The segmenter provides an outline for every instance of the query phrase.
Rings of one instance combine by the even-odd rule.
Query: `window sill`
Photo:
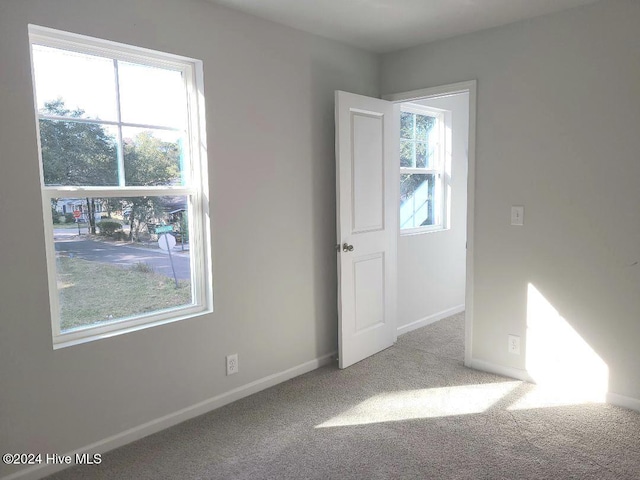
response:
[[[53,350],[55,350],[113,337],[158,326],[201,316],[213,312],[213,308],[206,308],[198,306],[182,310],[180,314],[156,319],[128,326],[117,323],[90,328],[58,335],[53,340]],[[117,326],[121,328],[113,328]]]
[[[403,237],[413,236],[425,234],[442,232],[449,231],[451,227],[435,226],[428,227],[400,230],[400,236]]]

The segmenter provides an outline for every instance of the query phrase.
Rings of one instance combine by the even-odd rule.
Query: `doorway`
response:
[[[465,310],[465,365],[471,361],[473,312],[473,219],[475,164],[475,122],[476,82],[472,81],[391,95],[380,99],[336,91],[336,154],[338,297],[338,344],[340,368],[344,368],[393,345],[398,335]],[[407,251],[403,281],[416,289],[410,297],[420,303],[418,311],[426,305],[427,313],[419,318],[398,317],[398,241],[404,237],[407,245],[429,242]],[[433,246],[455,243],[456,269],[451,267],[453,254]],[[400,160],[401,143],[405,143],[403,164]],[[464,129],[455,127],[463,116]],[[425,288],[432,288],[425,302]],[[401,237],[399,227],[402,222],[404,233]],[[416,262],[417,252],[424,256]],[[441,153],[429,154],[431,148]],[[406,113],[401,117],[401,106]]]
[[[473,313],[473,190],[475,174],[475,115],[476,81],[462,83],[389,95],[382,98],[400,105],[400,234],[398,240],[398,302],[397,333],[401,335],[465,310],[465,365],[471,360]]]

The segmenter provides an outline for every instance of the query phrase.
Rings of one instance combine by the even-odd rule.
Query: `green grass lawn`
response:
[[[74,222],[69,222],[71,223],[63,223],[53,224],[53,229],[73,229],[77,230],[78,229],[78,225]],[[81,222],[80,225],[81,229],[85,229],[88,227],[88,223]]]
[[[191,304],[191,287],[189,281],[179,281],[179,288],[176,287],[173,279],[147,270],[144,264],[126,268],[62,256],[57,258],[57,278],[61,315],[61,330],[65,331],[77,327],[97,324],[135,315],[183,305]]]

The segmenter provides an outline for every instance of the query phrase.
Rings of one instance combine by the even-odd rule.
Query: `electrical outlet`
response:
[[[238,360],[238,354],[237,353],[226,356],[226,372],[227,376],[230,375],[238,373],[239,369]]]
[[[508,352],[512,354],[520,355],[520,337],[515,335],[508,335]]]

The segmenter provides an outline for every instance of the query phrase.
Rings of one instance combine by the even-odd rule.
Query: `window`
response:
[[[400,224],[401,234],[410,234],[437,230],[445,228],[445,196],[444,181],[445,177],[444,144],[444,112],[424,107],[420,105],[407,103],[401,105],[400,130]]]
[[[193,316],[212,309],[212,293],[207,208],[207,183],[202,96],[202,66],[200,61],[30,25],[30,33],[49,282],[54,348],[65,346]]]

